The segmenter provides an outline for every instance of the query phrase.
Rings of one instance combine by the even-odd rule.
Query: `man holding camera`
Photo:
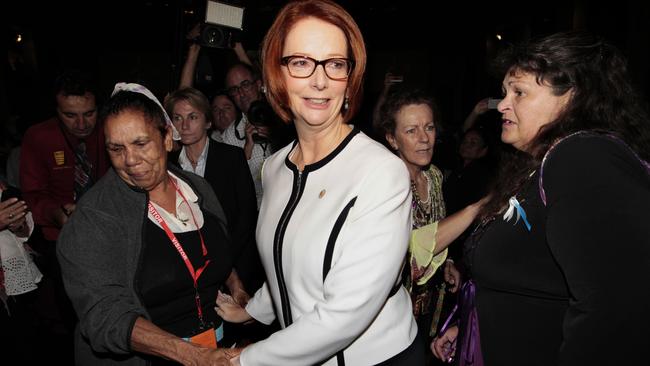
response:
[[[252,106],[265,101],[261,90],[262,82],[252,67],[241,62],[230,67],[226,74],[225,83],[227,93],[242,113],[241,118],[228,127],[222,134],[223,142],[228,144],[243,147],[255,185],[258,205],[258,210],[262,197],[261,169],[265,159],[273,152],[269,141],[270,135],[269,126],[252,123],[248,117]]]
[[[258,210],[262,197],[261,170],[263,162],[274,150],[270,142],[271,132],[269,126],[262,123],[255,124],[248,116],[252,105],[254,109],[261,104],[266,104],[262,90],[262,84],[259,73],[255,71],[249,58],[240,42],[236,42],[232,47],[240,61],[227,70],[224,82],[226,95],[242,113],[227,126],[219,125],[218,141],[231,145],[241,147],[244,151],[255,186]],[[187,39],[192,41],[189,47],[187,58],[182,70],[179,88],[193,86],[195,73],[201,46],[206,45],[200,41],[201,25],[197,24],[187,35]],[[222,120],[217,115],[222,107],[219,102],[224,98],[224,94],[217,94],[211,98],[211,104],[214,120]]]

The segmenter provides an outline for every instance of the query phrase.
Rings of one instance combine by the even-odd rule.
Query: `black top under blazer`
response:
[[[219,200],[225,212],[229,234],[234,245],[235,268],[248,293],[253,293],[264,283],[264,276],[255,240],[255,233],[257,217],[257,207],[254,183],[243,151],[241,148],[226,144],[210,139],[204,177],[211,186]],[[180,150],[170,153],[169,161],[180,167],[179,160]]]

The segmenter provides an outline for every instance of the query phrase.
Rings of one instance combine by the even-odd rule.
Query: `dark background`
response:
[[[458,126],[479,99],[500,94],[500,80],[490,75],[488,66],[495,53],[506,44],[557,31],[578,28],[590,30],[610,40],[628,56],[634,81],[645,95],[650,89],[650,5],[641,1],[619,1],[596,5],[582,0],[525,2],[521,1],[441,2],[405,0],[345,1],[341,4],[352,14],[360,26],[366,40],[369,59],[366,81],[364,109],[359,119],[365,121],[382,86],[384,72],[389,71],[404,75],[405,85],[426,88],[433,92],[441,106],[443,123],[449,126]],[[2,17],[6,35],[3,44],[13,61],[3,61],[0,91],[0,124],[17,120],[19,131],[53,113],[53,103],[49,90],[53,77],[65,66],[87,67],[97,74],[101,91],[108,95],[116,81],[138,81],[148,86],[160,97],[176,87],[187,46],[184,35],[192,23],[202,19],[206,0],[117,0],[113,1],[63,1],[44,3],[23,1],[19,4],[3,5]],[[263,36],[284,1],[274,0],[249,0],[231,2],[245,8],[243,45],[254,58]],[[203,48],[198,77],[222,83],[224,68],[236,58],[231,50]],[[16,32],[22,34],[23,42],[18,46],[14,41]],[[494,36],[498,33],[504,38],[500,41]]]

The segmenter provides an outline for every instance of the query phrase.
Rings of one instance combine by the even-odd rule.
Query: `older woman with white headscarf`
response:
[[[76,363],[82,365],[125,365],[164,364],[171,360],[187,365],[227,365],[229,356],[222,346],[222,321],[212,308],[219,289],[225,284],[231,292],[241,291],[241,282],[233,270],[225,219],[221,205],[208,183],[196,175],[167,166],[167,154],[178,135],[160,104],[148,90],[140,85],[119,83],[100,116],[105,126],[106,145],[113,167],[82,199],[61,234],[57,248],[65,285],[79,318],[75,341]]]

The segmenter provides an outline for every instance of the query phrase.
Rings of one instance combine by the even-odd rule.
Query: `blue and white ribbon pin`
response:
[[[531,230],[531,226],[527,219],[526,214],[524,210],[514,196],[509,199],[509,206],[507,210],[503,216],[504,221],[509,221],[513,216],[516,208],[517,214],[515,224],[517,223],[520,217],[521,217],[529,232]]]

